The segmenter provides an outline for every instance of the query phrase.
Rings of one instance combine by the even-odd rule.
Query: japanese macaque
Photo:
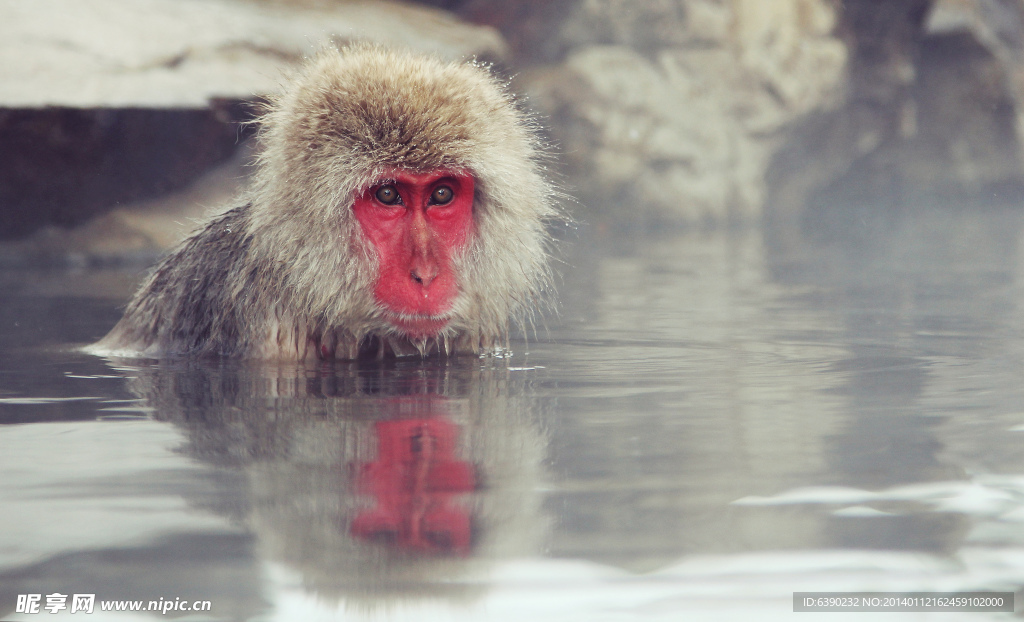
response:
[[[510,322],[528,319],[550,289],[548,222],[558,216],[553,188],[542,172],[545,154],[530,118],[518,109],[505,86],[480,65],[453,63],[369,45],[321,51],[282,94],[271,101],[261,121],[260,147],[253,184],[241,206],[215,217],[156,266],[112,331],[90,349],[96,353],[125,356],[206,355],[288,360],[354,358],[365,355],[492,352],[506,342]]]

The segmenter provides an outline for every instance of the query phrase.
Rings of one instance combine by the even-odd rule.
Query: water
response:
[[[883,590],[1020,590],[1024,584],[1024,273],[1021,217],[1010,209],[980,211],[918,213],[885,220],[858,217],[807,236],[757,231],[663,233],[658,236],[613,238],[586,227],[565,260],[560,311],[504,359],[346,364],[307,368],[238,362],[104,361],[71,349],[99,337],[115,322],[139,272],[0,273],[0,619],[25,621],[59,616],[14,613],[18,594],[96,594],[97,601],[211,601],[211,610],[188,620],[580,620],[789,619],[794,591]],[[993,619],[1013,614],[906,614],[899,619]],[[152,619],[153,613],[96,614],[95,619]]]

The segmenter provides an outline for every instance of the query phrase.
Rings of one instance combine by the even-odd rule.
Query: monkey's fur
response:
[[[179,354],[237,356],[268,359],[353,358],[365,353],[485,353],[505,341],[510,320],[527,319],[550,287],[548,221],[558,217],[553,188],[542,173],[544,154],[531,119],[517,109],[505,86],[480,65],[452,63],[368,45],[359,45],[341,50],[324,50],[308,63],[291,86],[271,102],[261,120],[260,147],[254,181],[242,205],[216,217],[162,260],[137,292],[119,323],[91,351],[111,355],[153,357]],[[377,272],[375,252],[362,233],[351,209],[357,195],[396,168],[419,172],[435,169],[466,170],[475,177],[474,233],[464,251],[453,258],[459,289],[447,327],[434,339],[410,340],[388,324],[372,293]]]

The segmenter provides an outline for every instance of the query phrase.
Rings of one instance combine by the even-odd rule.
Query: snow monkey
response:
[[[509,323],[529,318],[550,288],[548,223],[559,217],[553,187],[543,173],[545,153],[532,122],[488,68],[475,63],[454,63],[366,44],[318,53],[285,91],[270,102],[262,119],[253,184],[238,206],[213,218],[159,263],[130,302],[121,321],[90,351],[110,355],[153,357],[169,355],[226,356],[287,360],[494,352],[507,338]]]

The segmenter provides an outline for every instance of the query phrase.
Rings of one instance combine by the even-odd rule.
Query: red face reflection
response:
[[[455,449],[459,431],[458,426],[444,417],[433,418],[380,421],[375,426],[379,449],[376,461],[358,464],[357,486],[360,491],[374,498],[375,506],[361,512],[352,520],[351,531],[355,537],[387,544],[403,549],[428,553],[465,555],[469,553],[471,540],[470,518],[467,510],[453,503],[455,496],[476,490],[475,470],[470,463],[458,460]]]
[[[435,336],[447,323],[446,315],[458,293],[458,283],[451,260],[464,249],[472,234],[474,178],[466,173],[440,170],[423,173],[398,171],[388,180],[370,187],[355,201],[353,210],[363,232],[376,251],[380,270],[374,290],[375,299],[388,312],[389,322],[413,338]]]

